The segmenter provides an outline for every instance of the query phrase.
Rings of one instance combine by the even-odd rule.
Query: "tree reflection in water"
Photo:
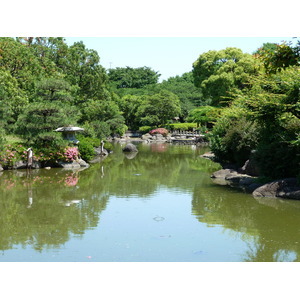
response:
[[[94,171],[94,176],[90,176],[88,181],[80,181],[80,172],[57,170],[32,170],[29,175],[24,171],[8,171],[3,173],[0,184],[0,207],[1,211],[0,228],[0,250],[10,249],[15,245],[21,244],[23,246],[30,245],[35,249],[41,251],[45,248],[58,248],[70,239],[71,234],[78,235],[83,234],[86,229],[97,226],[99,222],[100,213],[105,209],[108,200],[108,196],[101,188],[90,190],[87,186],[99,181]]]
[[[242,260],[256,262],[291,261],[300,261],[300,203],[296,201],[284,200],[268,198],[262,199],[254,199],[251,195],[247,195],[233,190],[229,190],[225,187],[216,186],[208,191],[202,188],[195,188],[192,204],[192,210],[194,214],[200,222],[210,224],[219,224],[232,231],[232,233],[237,235],[242,233],[242,239],[248,244],[248,250],[244,255]]]

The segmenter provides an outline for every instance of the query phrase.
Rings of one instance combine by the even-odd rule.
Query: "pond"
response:
[[[300,202],[280,199],[255,199],[250,195],[227,187],[214,185],[209,175],[220,168],[218,164],[200,157],[208,149],[166,144],[137,144],[139,151],[136,155],[122,153],[121,144],[114,145],[114,154],[84,170],[68,171],[64,169],[5,171],[0,174],[0,261],[5,262],[175,262],[294,261],[300,261]]]

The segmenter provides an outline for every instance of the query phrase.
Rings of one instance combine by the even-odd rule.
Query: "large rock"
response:
[[[300,187],[297,183],[297,182],[296,178],[286,178],[288,179],[283,179],[274,181],[263,185],[260,187],[256,189],[252,193],[254,197],[278,197],[283,198],[300,200]]]
[[[131,143],[128,143],[128,145],[127,143],[123,149],[123,152],[138,152],[137,148],[136,147],[136,146]]]
[[[84,161],[85,160],[79,159],[77,161],[69,162],[58,162],[59,167],[61,167],[67,169],[72,169],[85,168],[89,167],[89,164]]]
[[[223,169],[219,170],[215,172],[211,175],[211,178],[221,178],[225,179],[226,176],[230,174],[232,175],[236,175],[238,174],[236,170],[232,169]]]
[[[253,158],[250,158],[250,159],[246,161],[244,165],[241,169],[240,172],[252,176],[260,176],[260,169],[259,169],[257,161]]]

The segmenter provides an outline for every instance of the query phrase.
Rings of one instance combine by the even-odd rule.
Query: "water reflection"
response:
[[[15,245],[30,245],[35,249],[41,251],[46,248],[55,248],[59,247],[69,240],[72,234],[81,234],[88,228],[95,227],[99,222],[100,213],[105,209],[107,203],[108,197],[101,189],[92,190],[88,189],[88,184],[95,184],[97,177],[91,177],[88,182],[80,181],[80,172],[49,170],[31,170],[36,172],[29,173],[19,171],[17,172],[10,171],[4,172],[0,184],[0,207],[1,211],[0,228],[0,250],[11,249]]]
[[[199,221],[211,225],[222,225],[226,230],[230,230],[231,234],[237,236],[241,234],[241,239],[247,243],[248,249],[241,259],[243,261],[261,262],[266,261],[270,262],[275,261],[300,261],[300,203],[296,201],[273,199],[268,198],[262,199],[255,199],[251,196],[247,195],[222,187],[216,186],[208,190],[199,187],[195,187],[192,204],[192,211]]]
[[[0,173],[0,250],[9,250],[17,246],[30,247],[38,252],[44,252],[50,249],[61,249],[67,242],[83,236],[89,229],[97,229],[93,239],[99,239],[104,259],[109,260],[113,257],[118,257],[119,253],[115,252],[113,256],[109,256],[117,243],[130,243],[122,230],[126,227],[132,238],[131,242],[151,256],[161,252],[163,257],[169,257],[174,250],[174,261],[180,260],[204,259],[210,255],[209,260],[231,260],[227,254],[217,257],[210,253],[211,249],[204,244],[209,242],[211,229],[222,228],[221,236],[229,245],[233,241],[243,245],[243,250],[237,259],[241,261],[300,261],[300,254],[300,202],[274,199],[254,199],[251,195],[247,195],[228,188],[214,185],[209,175],[220,167],[210,161],[198,156],[208,149],[192,149],[188,146],[173,146],[166,144],[162,147],[158,144],[138,144],[139,152],[133,157],[129,157],[123,153],[119,144],[115,146],[114,153],[85,170],[67,171],[61,169],[21,171],[7,171]],[[153,235],[167,238],[161,245],[161,239],[153,239]],[[104,226],[105,235],[101,239],[99,234]],[[126,211],[122,220],[119,213],[122,209]],[[160,201],[164,209],[160,210],[154,205],[160,205]],[[141,209],[137,211],[131,210],[134,205]],[[129,255],[142,255],[141,252],[133,252]],[[152,248],[157,249],[157,253],[148,250]],[[147,236],[152,236],[147,245]],[[151,257],[145,257],[146,261],[151,261]],[[148,212],[145,207],[154,209]],[[181,254],[181,247],[186,252]],[[181,213],[180,208],[188,214]],[[108,215],[117,211],[116,215]],[[187,257],[186,253],[190,253],[191,257]],[[172,217],[177,221],[172,223]],[[202,227],[208,227],[207,232]],[[90,245],[80,245],[84,248]],[[104,220],[103,215],[109,216]],[[161,227],[162,232],[156,231]],[[114,211],[107,208],[113,207]]]

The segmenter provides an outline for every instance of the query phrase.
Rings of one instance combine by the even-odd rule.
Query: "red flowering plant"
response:
[[[0,153],[0,161],[3,166],[5,166],[12,167],[17,161],[22,160],[24,160],[23,161],[27,159],[27,153],[26,149],[23,145],[19,144],[10,144],[5,146],[4,146],[3,150]]]
[[[69,147],[65,149],[64,156],[64,160],[68,162],[72,162],[78,159],[79,152],[77,147]]]
[[[157,128],[155,129],[154,129],[149,132],[151,135],[160,134],[166,137],[168,133],[168,130],[164,128]]]
[[[39,150],[41,151],[34,152],[33,158],[37,161],[58,161],[71,162],[77,159],[79,154],[78,148],[76,147],[68,147],[66,148],[55,149],[53,148],[44,148]]]

